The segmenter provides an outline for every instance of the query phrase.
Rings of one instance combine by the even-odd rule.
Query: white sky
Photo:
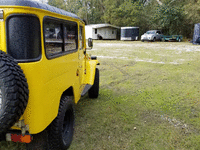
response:
[[[44,2],[42,3],[47,3],[48,0],[33,0],[35,1]]]

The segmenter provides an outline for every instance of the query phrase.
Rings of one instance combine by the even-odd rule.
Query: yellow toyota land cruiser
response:
[[[30,0],[1,0],[0,3],[0,136],[2,140],[27,143],[27,149],[41,149],[64,150],[68,148],[72,140],[74,127],[74,106],[84,94],[88,92],[89,98],[97,98],[99,93],[99,71],[96,67],[99,63],[97,59],[86,54],[85,25],[83,21],[74,14],[65,11],[45,4]],[[88,39],[88,46],[92,48],[92,39]]]

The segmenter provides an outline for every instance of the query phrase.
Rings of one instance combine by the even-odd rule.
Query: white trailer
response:
[[[117,31],[121,28],[119,27],[108,24],[90,24],[92,25],[87,25],[85,26],[86,34],[86,39],[90,38],[95,39],[117,39]]]

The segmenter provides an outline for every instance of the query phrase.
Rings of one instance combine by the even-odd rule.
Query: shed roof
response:
[[[140,27],[121,27],[121,29],[135,29]]]
[[[120,29],[120,27],[109,24],[91,24],[86,26],[91,26],[91,27],[96,29],[99,28],[111,27],[115,28]]]
[[[63,10],[49,5],[47,4],[43,4],[43,3],[31,0],[0,0],[0,6],[25,6],[30,7],[37,8],[53,12],[63,15],[75,18],[80,19],[77,15],[74,14]]]

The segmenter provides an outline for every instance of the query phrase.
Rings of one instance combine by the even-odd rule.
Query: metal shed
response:
[[[194,29],[193,40],[193,44],[200,44],[200,23],[198,23],[194,25]]]
[[[121,27],[121,40],[138,40],[139,36],[139,27]]]
[[[110,24],[90,24],[92,25],[87,25],[85,26],[86,34],[86,39],[90,38],[95,39],[100,39],[98,40],[107,39],[117,39],[118,31],[121,28]]]

